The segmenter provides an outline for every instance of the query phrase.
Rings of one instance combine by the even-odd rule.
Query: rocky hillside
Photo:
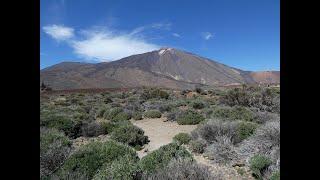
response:
[[[253,72],[245,71],[230,67],[212,60],[187,52],[171,48],[162,48],[159,50],[131,56],[113,62],[93,64],[86,63],[66,62],[55,65],[41,70],[41,82],[48,84],[54,89],[76,89],[99,88],[114,88],[129,87],[152,86],[164,87],[177,89],[192,88],[196,86],[210,86],[234,84],[263,82],[261,83],[275,82],[279,81],[280,72],[270,74],[273,76],[269,78],[269,74],[262,75]]]

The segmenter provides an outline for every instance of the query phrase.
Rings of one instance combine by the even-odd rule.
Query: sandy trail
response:
[[[144,130],[146,136],[148,136],[150,141],[141,151],[137,151],[139,157],[141,158],[151,152],[157,149],[162,146],[170,143],[175,135],[179,133],[189,133],[197,127],[197,125],[179,125],[175,122],[164,122],[167,118],[157,118],[153,119],[145,119],[136,121],[132,120],[131,122],[135,125],[139,127]],[[228,179],[237,180],[242,180],[246,179],[253,180],[253,179],[246,171],[246,175],[240,176],[234,168],[225,166],[220,164],[214,163],[208,159],[199,154],[193,154],[194,158],[198,163],[209,167],[209,170],[215,174],[221,174],[222,179],[230,180]],[[149,151],[145,152],[146,148]],[[191,150],[186,147],[189,151]]]
[[[168,122],[170,121],[164,122],[167,118],[160,118],[150,119],[149,118],[145,119],[136,121],[132,121],[133,124],[139,127],[144,130],[146,136],[148,136],[150,141],[145,147],[142,151],[138,151],[138,155],[140,158],[157,149],[162,146],[170,143],[175,135],[179,133],[189,133],[197,127],[197,125],[179,125],[175,122]],[[144,152],[147,148],[148,152]]]

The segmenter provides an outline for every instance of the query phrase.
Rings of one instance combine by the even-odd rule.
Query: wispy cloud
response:
[[[53,38],[58,41],[66,40],[72,38],[74,35],[74,29],[72,28],[61,25],[57,25],[53,24],[55,25],[51,25],[45,26],[43,28],[44,32],[51,36]]]
[[[176,33],[172,33],[173,36],[176,37],[180,38],[182,36],[180,34]]]
[[[214,35],[212,33],[208,32],[204,32],[200,34],[202,35],[202,37],[206,40],[208,40],[214,37]]]
[[[171,29],[171,25],[173,24],[170,23],[155,23],[151,25],[152,28],[161,29],[170,30]]]
[[[86,30],[79,30],[79,35],[71,39],[74,35],[73,33],[73,28],[63,26],[62,31],[61,28],[62,26],[54,25],[52,26],[44,27],[43,30],[53,38],[59,40],[63,40],[73,49],[74,53],[80,57],[88,60],[105,61],[110,61],[115,60],[135,54],[138,54],[146,52],[155,50],[161,47],[157,45],[149,42],[137,35],[141,30],[137,29],[130,32],[125,32],[119,33],[119,31],[115,31],[105,28],[101,28],[97,27]],[[66,33],[67,29],[72,31],[67,31],[70,33]]]
[[[75,54],[90,60],[106,61],[110,61],[115,60],[135,54],[138,54],[146,52],[155,50],[160,48],[160,46],[147,42],[143,39],[135,37],[134,35],[128,34],[116,34],[108,30],[101,31],[88,31],[86,36],[83,40],[79,40],[71,42],[71,46],[73,47]]]

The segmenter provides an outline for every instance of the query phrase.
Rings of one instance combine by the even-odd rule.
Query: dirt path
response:
[[[145,119],[137,121],[132,121],[133,124],[139,127],[144,130],[146,136],[148,136],[150,141],[143,150],[137,152],[140,158],[164,145],[169,144],[174,136],[179,133],[189,133],[197,127],[196,125],[179,125],[175,122],[163,122],[167,119],[165,118],[157,118],[153,119]],[[144,152],[147,148],[148,152]]]
[[[131,122],[135,125],[139,127],[144,130],[146,136],[148,136],[150,141],[142,150],[137,152],[139,157],[141,158],[151,152],[157,149],[162,146],[170,143],[175,135],[182,132],[185,133],[189,133],[197,127],[197,125],[179,125],[175,122],[164,122],[167,118],[157,118],[155,119],[145,119],[137,121],[132,120]],[[237,173],[236,169],[232,167],[228,167],[220,164],[214,163],[206,158],[199,154],[193,154],[194,158],[198,163],[209,167],[210,171],[216,174],[221,174],[222,179],[230,180],[242,180],[246,179],[253,180],[247,172],[242,176]],[[146,153],[145,150],[149,150]]]

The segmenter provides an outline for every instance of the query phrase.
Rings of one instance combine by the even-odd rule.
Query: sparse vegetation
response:
[[[158,88],[146,88],[120,92],[48,94],[42,91],[40,102],[40,179],[120,179],[167,179],[173,178],[222,179],[219,174],[211,174],[202,166],[194,162],[192,155],[205,157],[209,163],[218,166],[225,164],[227,168],[239,163],[241,164],[237,170],[244,179],[252,172],[254,177],[261,179],[280,179],[280,96],[279,89],[268,87],[259,87],[243,86],[242,88],[220,89],[198,89],[180,92]],[[182,133],[170,136],[169,141],[173,138],[171,143],[154,150],[147,146],[149,139],[144,132],[144,128],[140,129],[139,123],[150,123],[154,120],[138,121],[147,118],[161,118],[161,123],[173,123],[180,128],[196,128],[190,133]],[[137,150],[146,154],[141,160],[137,156]],[[178,126],[181,125],[198,125],[194,126]],[[185,147],[189,148],[190,154]],[[191,96],[196,93],[196,97]],[[247,171],[250,167],[251,171]]]

